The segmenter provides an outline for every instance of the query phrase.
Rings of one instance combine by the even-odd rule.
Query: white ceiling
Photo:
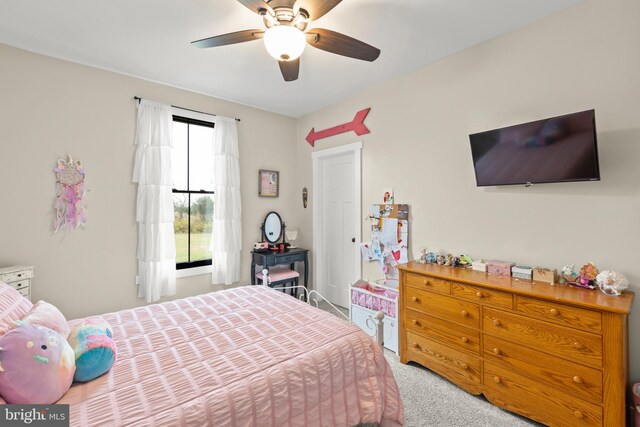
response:
[[[277,62],[269,56],[261,40],[209,49],[199,49],[190,45],[191,41],[220,34],[247,29],[263,29],[262,19],[235,0],[1,0],[0,5],[0,42],[28,50],[156,81],[294,117],[299,117],[349,97],[377,83],[396,77],[501,34],[514,30],[582,0],[345,0],[318,21],[312,22],[309,28],[325,28],[344,33],[381,49],[381,54],[377,61],[370,63],[336,55],[307,46],[302,56],[299,80],[287,83],[283,81]]]

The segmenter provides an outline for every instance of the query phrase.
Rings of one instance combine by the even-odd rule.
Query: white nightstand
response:
[[[4,282],[18,290],[22,295],[31,300],[31,281],[34,276],[34,266],[9,266],[11,267],[0,268],[0,282]]]

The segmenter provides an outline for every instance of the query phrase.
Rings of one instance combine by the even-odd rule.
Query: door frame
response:
[[[324,243],[322,238],[324,229],[323,206],[324,185],[323,168],[323,163],[325,159],[349,153],[353,153],[354,191],[354,226],[356,243],[354,245],[354,263],[353,282],[362,277],[362,263],[357,244],[362,241],[362,150],[363,144],[361,140],[356,142],[322,150],[318,150],[311,153],[312,161],[312,189],[315,195],[312,205],[313,224],[312,228],[313,250],[312,254],[313,266],[313,287],[321,294],[325,290],[323,286],[324,280],[324,266],[326,262],[324,255]]]

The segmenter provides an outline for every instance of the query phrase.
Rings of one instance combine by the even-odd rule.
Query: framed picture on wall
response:
[[[278,197],[279,193],[279,172],[277,171],[259,169],[259,197]]]

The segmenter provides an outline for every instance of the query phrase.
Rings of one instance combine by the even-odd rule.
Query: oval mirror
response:
[[[282,222],[281,218],[277,212],[273,211],[267,214],[264,221],[263,225],[263,229],[264,239],[268,242],[272,244],[277,243],[281,239],[282,235]]]

